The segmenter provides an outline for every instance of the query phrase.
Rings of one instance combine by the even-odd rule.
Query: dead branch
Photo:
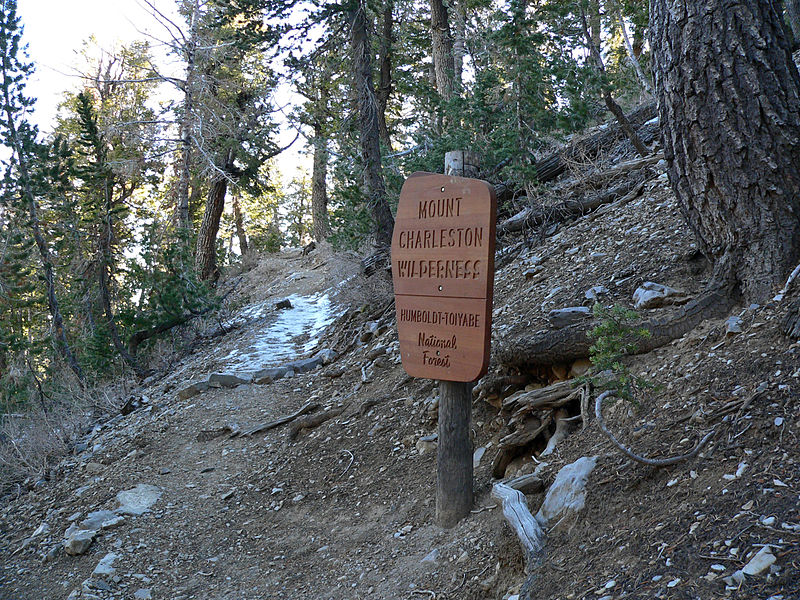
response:
[[[316,410],[319,406],[319,404],[315,402],[309,402],[294,413],[263,424],[259,425],[241,433],[241,436],[248,437],[264,431],[270,430],[292,421],[305,414]],[[234,437],[239,433],[237,432],[230,436]]]
[[[693,450],[686,454],[663,459],[652,459],[643,457],[636,454],[626,447],[621,444],[607,428],[602,416],[602,403],[606,398],[615,396],[612,391],[606,391],[599,395],[595,402],[595,417],[601,430],[612,443],[624,454],[629,458],[642,464],[657,467],[671,466],[680,462],[691,459],[697,456],[700,452],[716,434],[716,429],[712,430],[703,437]]]
[[[536,557],[544,547],[544,531],[528,509],[525,494],[511,487],[505,483],[499,482],[492,487],[492,497],[500,502],[507,521],[516,534],[522,546],[525,559],[526,571],[530,569],[534,563]]]

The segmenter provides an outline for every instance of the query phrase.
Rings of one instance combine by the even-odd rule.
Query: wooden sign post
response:
[[[473,501],[472,478],[472,446],[470,438],[471,383],[487,372],[489,357],[494,266],[496,201],[493,187],[483,181],[446,175],[416,173],[407,179],[401,191],[392,242],[392,269],[401,357],[404,368],[410,376],[440,380],[436,508],[437,522],[444,527],[452,526],[469,513]]]

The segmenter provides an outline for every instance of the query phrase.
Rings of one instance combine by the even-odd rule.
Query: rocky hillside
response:
[[[471,515],[451,530],[434,525],[437,392],[434,382],[407,378],[400,364],[391,294],[384,283],[359,276],[356,264],[325,249],[264,259],[256,268],[225,283],[235,289],[214,333],[193,353],[119,402],[120,412],[79,438],[47,479],[5,497],[0,518],[0,598],[17,599],[336,599],[466,599],[767,598],[774,600],[800,598],[800,444],[800,345],[782,335],[780,324],[797,287],[767,306],[733,306],[665,346],[624,360],[631,373],[655,385],[637,394],[636,401],[604,404],[604,423],[622,445],[641,457],[659,459],[688,453],[707,433],[713,433],[698,455],[665,467],[634,462],[602,433],[593,409],[598,390],[578,379],[590,366],[584,358],[512,371],[495,361],[477,390],[473,408],[476,503]],[[710,272],[677,210],[658,159],[614,170],[628,159],[623,145],[592,165],[580,165],[541,193],[545,217],[510,229],[499,245],[494,312],[494,348],[506,347],[521,337],[587,320],[592,304],[635,306],[643,319],[666,319],[698,297]],[[531,512],[538,513],[561,469],[583,458],[593,459],[579,503],[548,517],[543,549],[528,558],[490,492],[499,478],[523,488]],[[624,184],[625,192],[605,194]]]

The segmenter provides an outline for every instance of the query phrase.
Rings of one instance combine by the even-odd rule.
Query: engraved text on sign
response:
[[[495,229],[495,202],[493,188],[483,181],[433,174],[415,174],[407,180],[401,193],[392,244],[392,267],[401,352],[404,368],[412,376],[453,381],[471,381],[478,378],[488,366]]]

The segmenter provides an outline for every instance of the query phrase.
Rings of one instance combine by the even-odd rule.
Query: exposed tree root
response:
[[[300,418],[293,422],[289,431],[289,440],[294,441],[303,429],[309,429],[314,428],[329,420],[338,416],[345,410],[342,408],[335,408],[313,415]]]
[[[309,402],[293,414],[285,416],[269,422],[261,424],[241,433],[242,436],[249,436],[269,430],[290,422],[305,414],[316,410],[319,406],[319,404],[314,402]],[[236,434],[232,434],[231,437],[235,437]]]
[[[607,398],[614,396],[613,391],[606,391],[599,395],[595,402],[595,417],[601,430],[612,443],[625,455],[629,458],[637,462],[647,465],[657,467],[663,467],[673,465],[683,461],[695,458],[714,436],[716,433],[716,429],[712,430],[704,436],[691,452],[686,454],[663,459],[653,459],[640,456],[621,444],[609,430],[605,424],[602,414],[602,402]]]

